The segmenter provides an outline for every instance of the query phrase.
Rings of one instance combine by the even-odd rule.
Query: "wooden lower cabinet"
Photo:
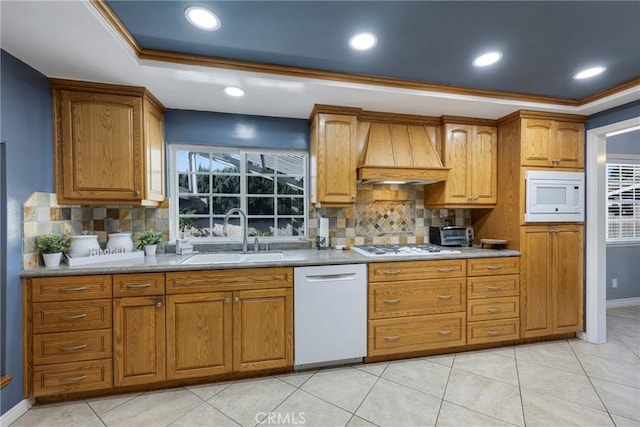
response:
[[[292,366],[293,362],[293,294],[290,288],[272,289],[239,291],[233,293],[233,349],[234,371],[243,372]]]
[[[460,346],[465,344],[465,312],[459,313],[441,314],[422,316],[413,316],[390,319],[369,320],[369,331],[368,356],[376,356],[399,353],[412,352],[440,348]]]
[[[233,370],[232,343],[232,292],[214,292],[210,293],[167,295],[167,379],[188,378],[221,374],[229,372]]]
[[[583,269],[583,225],[528,225],[521,227],[522,263],[522,285],[521,304],[523,308],[522,319],[522,337],[526,338],[583,331],[583,296],[584,292]]]
[[[114,386],[136,385],[157,382],[165,379],[165,317],[164,296],[155,296],[153,297],[142,297],[118,298],[114,299],[114,323],[113,327],[114,343]]]

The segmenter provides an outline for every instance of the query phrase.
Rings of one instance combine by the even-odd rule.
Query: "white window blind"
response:
[[[607,241],[612,242],[640,241],[640,164],[623,162],[607,162]]]

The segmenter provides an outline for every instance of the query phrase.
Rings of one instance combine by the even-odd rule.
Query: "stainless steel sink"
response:
[[[181,260],[179,264],[233,264],[259,262],[279,261],[300,259],[302,258],[288,257],[283,252],[264,252],[262,253],[212,253],[194,254],[185,259]]]

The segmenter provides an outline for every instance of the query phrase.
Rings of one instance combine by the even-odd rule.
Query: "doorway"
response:
[[[585,294],[586,306],[585,332],[580,334],[580,338],[593,343],[606,343],[606,229],[604,225],[606,221],[606,177],[606,134],[634,127],[640,126],[640,117],[630,119],[593,129],[587,131],[586,168],[586,234],[585,238],[586,290]]]

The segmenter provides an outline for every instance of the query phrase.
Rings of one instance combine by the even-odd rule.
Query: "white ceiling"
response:
[[[1,28],[0,47],[47,76],[146,87],[168,108],[299,118],[307,118],[314,104],[327,104],[363,108],[367,110],[438,116],[442,114],[496,119],[519,109],[533,109],[543,111],[588,115],[640,99],[640,85],[580,107],[557,105],[432,92],[258,73],[140,60],[88,1],[4,1],[0,2]],[[243,98],[232,98],[224,95],[222,88],[229,85],[240,86],[247,92]]]

